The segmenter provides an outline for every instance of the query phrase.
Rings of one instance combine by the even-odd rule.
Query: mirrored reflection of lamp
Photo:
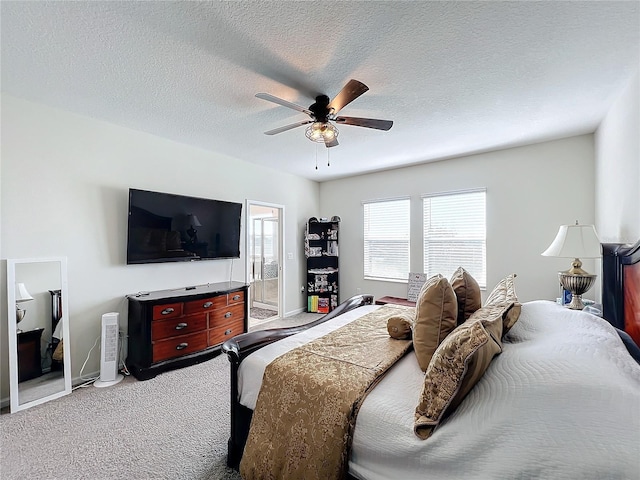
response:
[[[198,242],[197,235],[197,230],[193,227],[198,227],[202,226],[198,218],[195,214],[188,214],[188,220],[189,228],[186,233],[189,235],[191,244],[194,244]]]
[[[25,302],[29,301],[34,300],[32,296],[28,292],[24,283],[16,283],[16,300],[15,298],[16,305],[16,324],[20,323],[26,315],[26,309],[20,308],[19,304]],[[17,329],[17,333],[21,333],[21,330]]]
[[[589,273],[582,269],[580,258],[601,258],[601,246],[594,225],[581,225],[576,221],[576,225],[561,225],[553,242],[541,255],[548,256],[573,258],[572,266],[569,270],[558,273],[559,281],[563,288],[572,293],[572,302],[566,306],[571,309],[583,309],[582,294],[586,293],[593,285],[597,276]]]

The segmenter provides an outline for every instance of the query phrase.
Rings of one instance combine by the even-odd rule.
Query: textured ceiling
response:
[[[293,2],[271,1],[231,2],[2,2],[2,91],[10,94],[320,181],[335,178],[595,131],[611,103],[640,66],[640,3],[636,1],[454,2]],[[327,149],[305,139],[304,126],[270,137],[262,132],[308,118],[304,114],[254,97],[264,91],[308,108],[317,93],[333,97],[351,77],[366,83],[371,90],[344,108],[340,114],[394,120],[394,126],[389,132],[340,125],[340,145],[330,149],[331,166],[327,166]]]

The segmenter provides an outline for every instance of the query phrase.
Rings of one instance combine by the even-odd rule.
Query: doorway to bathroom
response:
[[[283,302],[282,297],[282,264],[283,240],[282,230],[283,206],[255,201],[247,201],[248,218],[247,222],[248,239],[247,243],[249,251],[247,257],[248,277],[250,281],[249,296],[250,300],[249,309],[249,327],[265,322],[277,319],[282,317],[281,307]]]

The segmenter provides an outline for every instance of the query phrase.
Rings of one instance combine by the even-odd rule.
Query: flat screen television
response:
[[[232,202],[142,190],[131,188],[129,193],[127,252],[127,264],[133,264],[205,260],[240,257],[240,239],[242,204]]]

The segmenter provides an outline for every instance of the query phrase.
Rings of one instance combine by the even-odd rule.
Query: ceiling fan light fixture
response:
[[[305,134],[307,138],[314,142],[321,143],[330,142],[335,139],[339,135],[339,131],[334,125],[329,122],[315,122],[306,128]]]

